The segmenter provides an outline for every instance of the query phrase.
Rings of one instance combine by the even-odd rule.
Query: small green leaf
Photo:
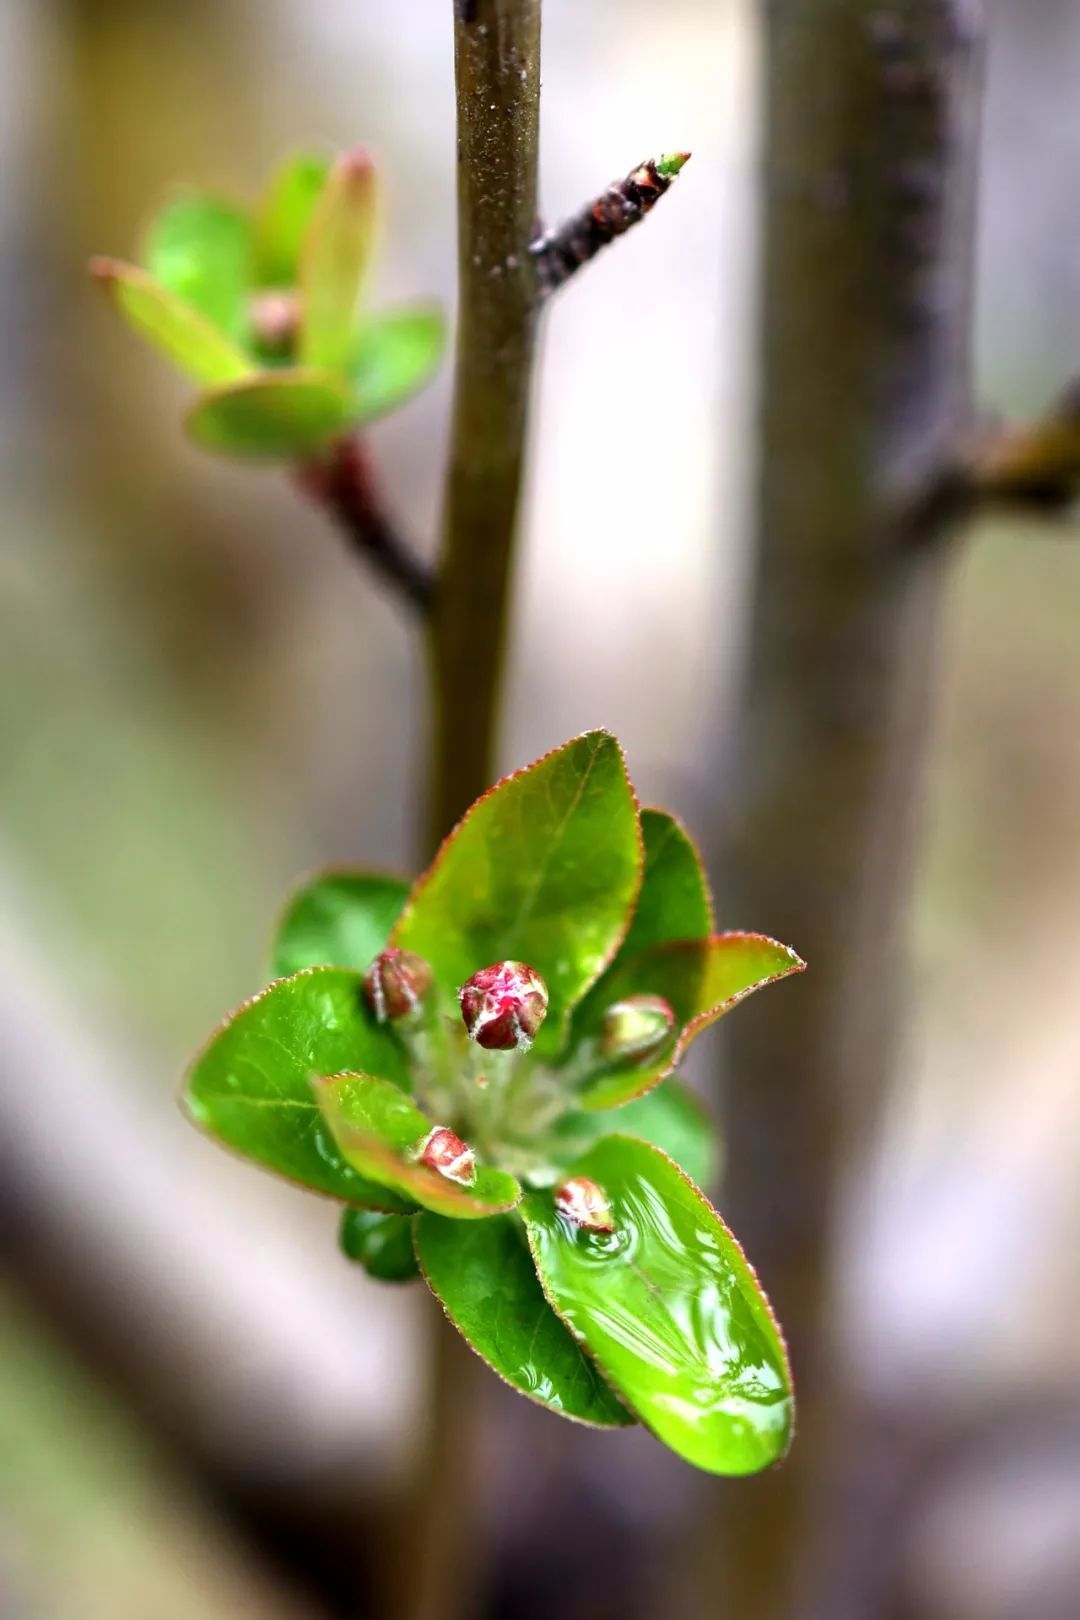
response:
[[[371,257],[375,225],[376,183],[374,166],[364,153],[346,153],[333,167],[313,211],[301,252],[300,281],[302,303],[300,357],[307,366],[343,373],[348,367],[354,345],[355,317],[363,278]]]
[[[706,939],[668,942],[648,949],[621,966],[610,978],[609,993],[613,1001],[634,994],[647,993],[662,996],[674,1010],[680,1032],[674,1046],[654,1066],[642,1068],[628,1064],[606,1072],[586,1086],[580,1096],[581,1107],[590,1110],[616,1107],[646,1092],[675,1067],[695,1037],[753,992],[805,968],[804,964],[791,948],[758,934],[726,933]]]
[[[546,980],[550,1007],[535,1044],[539,1052],[558,1048],[568,1011],[611,959],[623,934],[639,886],[642,856],[637,810],[619,744],[607,732],[595,731],[573,740],[496,785],[470,809],[444,843],[431,868],[419,880],[394,931],[392,942],[429,960],[444,991],[451,993],[481,968],[504,959],[524,961]]]
[[[355,402],[344,383],[328,374],[300,369],[260,372],[230,386],[217,388],[201,395],[187,415],[186,426],[191,437],[204,448],[227,454],[256,458],[301,459],[319,452],[349,428],[356,416]]]
[[[553,1307],[600,1366],[608,1381],[659,1439],[696,1466],[718,1474],[739,1475],[758,1471],[785,1454],[792,1430],[793,1396],[786,1351],[767,1301],[734,1238],[697,1188],[659,1150],[628,1137],[607,1137],[580,1160],[572,1173],[594,1179],[610,1202],[616,1229],[608,1234],[586,1232],[555,1212],[551,1194],[532,1194],[522,1208],[540,1280]]]
[[[416,1251],[425,1280],[464,1339],[495,1372],[521,1393],[565,1417],[601,1427],[624,1426],[634,1421],[549,1306],[541,1288],[519,1223],[506,1215],[464,1225],[425,1212],[414,1224]]]
[[[363,1176],[380,1183],[435,1212],[460,1219],[474,1219],[509,1210],[521,1200],[521,1189],[514,1177],[489,1166],[477,1166],[474,1183],[464,1187],[418,1161],[414,1154],[430,1130],[430,1122],[405,1093],[387,1081],[354,1071],[316,1080],[315,1096],[343,1157]]]
[[[393,310],[364,321],[356,343],[351,372],[361,410],[361,422],[365,423],[400,405],[425,385],[439,365],[445,345],[446,327],[442,311],[434,307]]]
[[[248,296],[252,272],[251,226],[248,216],[234,205],[210,195],[191,191],[180,193],[164,205],[151,221],[145,237],[143,257],[148,272],[170,292],[200,313],[236,343],[243,346],[248,334]]]
[[[260,287],[287,288],[297,284],[301,247],[319,197],[325,186],[331,165],[329,155],[310,152],[299,152],[286,159],[275,173],[256,212],[255,223],[255,276]]]
[[[112,259],[98,258],[91,262],[91,273],[132,329],[161,353],[183,373],[202,385],[216,386],[251,376],[253,364],[247,355],[194,308],[183,302],[141,269]]]
[[[564,1170],[598,1140],[612,1133],[638,1137],[661,1149],[699,1186],[708,1187],[714,1179],[718,1154],[716,1126],[695,1095],[672,1077],[650,1091],[619,1108],[600,1112],[576,1112],[563,1115],[551,1133],[560,1151],[560,1163]]]
[[[406,1085],[410,1080],[402,1052],[393,1036],[375,1023],[364,1001],[359,973],[322,966],[276,982],[231,1015],[195,1060],[188,1074],[183,1102],[194,1122],[229,1147],[299,1184],[362,1206],[395,1212],[411,1207],[381,1185],[373,1186],[344,1161],[321,1117],[310,1087],[312,1078],[362,1064]]]
[[[377,873],[340,870],[316,875],[290,898],[278,924],[272,970],[275,976],[287,976],[307,967],[328,964],[365,971],[384,946],[408,896],[409,886],[403,880]]]
[[[420,1274],[413,1248],[412,1220],[409,1216],[387,1215],[364,1209],[350,1208],[343,1211],[339,1234],[340,1247],[347,1258],[362,1265],[374,1279],[389,1282],[405,1282],[415,1280]]]

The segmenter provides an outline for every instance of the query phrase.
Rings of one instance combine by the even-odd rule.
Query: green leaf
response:
[[[627,1064],[605,1073],[585,1086],[579,1101],[588,1110],[614,1107],[646,1092],[675,1067],[695,1037],[753,992],[806,968],[793,950],[761,934],[728,933],[701,940],[674,941],[655,946],[624,963],[610,979],[609,992],[612,1001],[645,992],[663,997],[675,1011],[679,1033],[675,1044],[655,1065],[642,1068]]]
[[[520,1225],[514,1218],[504,1216],[464,1225],[424,1213],[415,1222],[415,1244],[422,1274],[451,1321],[477,1354],[504,1380],[531,1399],[568,1418],[601,1427],[624,1426],[635,1421],[551,1309],[540,1286]]]
[[[400,405],[428,382],[440,363],[445,345],[446,323],[441,310],[434,307],[418,307],[387,312],[365,321],[357,339],[351,369],[352,380],[361,406],[361,422],[365,423]]]
[[[186,426],[191,437],[204,448],[227,454],[256,458],[301,459],[317,453],[348,429],[356,417],[356,404],[344,383],[328,374],[298,369],[259,372],[239,382],[201,394],[187,415]]]
[[[401,879],[377,873],[342,870],[325,872],[312,878],[291,897],[279,921],[273,956],[273,975],[285,976],[311,966],[330,964],[365,971],[384,946],[408,896],[409,885]]]
[[[325,186],[331,165],[330,156],[321,153],[299,152],[286,159],[275,172],[256,212],[255,223],[255,275],[260,287],[289,288],[297,283],[301,247],[318,199]]]
[[[413,1248],[412,1219],[408,1216],[382,1214],[364,1209],[350,1208],[343,1211],[339,1234],[340,1247],[347,1258],[362,1265],[374,1279],[389,1282],[405,1282],[415,1280],[420,1274]]]
[[[352,1071],[316,1080],[315,1096],[343,1157],[363,1176],[387,1186],[428,1209],[459,1219],[474,1219],[509,1210],[521,1200],[521,1188],[513,1176],[492,1167],[477,1165],[475,1181],[467,1187],[450,1180],[413,1157],[430,1130],[430,1122],[405,1093],[388,1081]]]
[[[248,216],[234,205],[210,195],[191,191],[180,193],[164,205],[151,221],[145,237],[143,257],[148,273],[178,298],[199,312],[237,344],[244,345],[248,331],[248,297],[252,274],[251,226]]]
[[[375,1023],[364,1001],[359,973],[321,966],[275,982],[231,1015],[196,1058],[188,1074],[183,1102],[193,1121],[229,1147],[273,1171],[314,1190],[364,1206],[397,1213],[412,1206],[361,1176],[345,1162],[320,1114],[311,1087],[312,1078],[362,1064],[407,1085],[409,1078],[404,1056],[394,1037]]]
[[[504,779],[473,805],[443,845],[431,868],[417,883],[392,936],[393,942],[428,959],[444,992],[452,992],[480,968],[505,959],[523,960],[544,976],[549,994],[549,1010],[536,1042],[537,1051],[551,1051],[559,1046],[567,1013],[615,954],[639,886],[642,855],[636,806],[619,745],[609,734],[596,730],[567,743],[530,766]]]
[[[586,1232],[555,1212],[551,1194],[531,1194],[522,1209],[544,1293],[572,1332],[596,1360],[608,1381],[659,1439],[696,1466],[718,1474],[740,1475],[757,1471],[785,1454],[792,1430],[793,1400],[787,1354],[767,1301],[734,1238],[697,1188],[659,1150],[628,1137],[607,1137],[581,1159],[573,1172],[597,1181],[611,1204],[616,1229],[608,1234]]]
[[[143,270],[111,259],[97,258],[91,262],[91,273],[131,328],[186,375],[201,384],[213,386],[233,382],[251,375],[254,365],[245,353],[195,309],[179,299]]]
[[[552,1137],[559,1150],[560,1164],[564,1169],[597,1141],[610,1134],[634,1135],[661,1149],[700,1186],[710,1186],[716,1173],[717,1135],[715,1124],[698,1098],[677,1080],[670,1078],[646,1094],[616,1109],[595,1112],[577,1112],[564,1115],[553,1128]]]
[[[372,252],[375,223],[376,184],[374,166],[364,153],[347,153],[336,162],[316,203],[303,244],[300,263],[300,285],[302,302],[300,356],[305,365],[333,372],[347,371],[355,339],[355,316],[362,283]]]

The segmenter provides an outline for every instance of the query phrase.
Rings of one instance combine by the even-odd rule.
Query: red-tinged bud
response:
[[[660,1053],[670,1040],[676,1021],[672,1008],[664,998],[648,993],[628,997],[613,1004],[606,1012],[601,1027],[599,1045],[602,1056],[608,1060],[644,1064]]]
[[[528,1050],[547,1012],[548,994],[545,983],[535,969],[521,962],[503,961],[480,970],[458,991],[463,1019],[469,1036],[487,1050]]]
[[[252,331],[258,348],[267,356],[279,359],[289,358],[293,353],[300,326],[300,305],[297,296],[289,291],[266,291],[253,296],[248,307]]]
[[[393,947],[388,947],[376,957],[364,977],[363,986],[367,1002],[379,1023],[405,1018],[416,1009],[431,987],[433,971],[424,959],[412,953]]]
[[[476,1178],[475,1156],[473,1150],[455,1133],[447,1127],[438,1125],[421,1142],[415,1151],[416,1159],[445,1178],[465,1186],[472,1186]]]
[[[588,1231],[608,1233],[616,1230],[610,1204],[604,1191],[597,1183],[588,1177],[579,1176],[568,1179],[555,1189],[554,1198],[556,1210],[575,1224]]]

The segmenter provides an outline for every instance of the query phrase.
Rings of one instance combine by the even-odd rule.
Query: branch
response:
[[[459,314],[454,399],[438,592],[431,621],[431,663],[435,707],[430,805],[430,836],[439,838],[491,781],[508,608],[513,542],[519,502],[538,301],[535,264],[529,250],[535,216],[539,113],[540,0],[459,0],[454,10],[458,145]]]
[[[302,489],[336,518],[350,544],[420,616],[429,614],[435,585],[430,569],[410,551],[384,507],[375,483],[370,455],[359,438],[339,440],[322,460],[301,466],[297,476]]]
[[[639,223],[666,192],[691,155],[687,152],[665,154],[655,160],[646,160],[623,179],[613,182],[601,195],[554,231],[542,234],[530,246],[542,295],[546,297],[563,285],[604,247]]]

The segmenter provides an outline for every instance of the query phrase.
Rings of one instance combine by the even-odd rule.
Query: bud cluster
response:
[[[378,1023],[400,1020],[413,1013],[431,988],[433,971],[426,961],[413,953],[393,947],[388,947],[375,958],[363,979],[364,995]]]
[[[504,961],[479,970],[458,992],[463,1020],[470,1038],[486,1050],[509,1051],[526,1051],[532,1043],[547,1013],[548,995],[545,983],[535,969],[522,962]]]

